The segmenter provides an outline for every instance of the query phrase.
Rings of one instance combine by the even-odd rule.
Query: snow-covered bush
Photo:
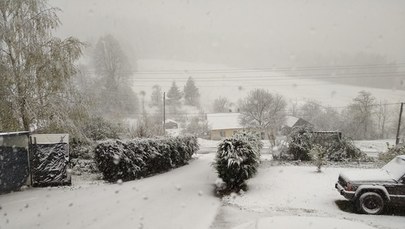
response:
[[[337,142],[333,142],[329,143],[324,146],[326,148],[327,152],[327,159],[330,161],[343,161],[358,160],[358,159],[362,160],[366,160],[367,155],[360,150],[360,149],[356,147],[351,139],[347,138],[342,138],[341,140]]]
[[[82,128],[83,134],[88,138],[95,141],[107,139],[114,139],[118,138],[118,133],[122,131],[119,126],[101,117],[94,117],[87,120],[86,120],[85,124]]]
[[[170,169],[184,165],[191,159],[193,154],[199,149],[197,138],[193,136],[187,136],[185,137],[140,139],[134,139],[126,142],[118,141],[108,141],[98,144],[95,149],[95,157],[96,163],[99,169],[103,174],[105,180],[112,181],[116,181],[119,179],[126,181],[170,170]]]
[[[315,145],[319,145],[323,147],[325,151],[327,160],[332,161],[338,161],[363,160],[367,160],[367,157],[365,153],[361,152],[361,150],[354,145],[353,141],[348,138],[332,138],[329,136],[322,137],[313,132],[312,128],[304,126],[293,129],[287,139],[288,147],[282,151],[278,157],[274,157],[277,159],[286,160],[297,160],[308,161],[312,159],[310,153]]]
[[[224,193],[229,193],[233,191],[239,192],[242,189],[246,189],[245,181],[253,176],[257,171],[260,160],[260,152],[258,149],[262,148],[258,144],[256,139],[249,141],[247,137],[242,135],[238,135],[224,140],[219,144],[215,160],[213,165],[217,171],[218,175],[226,184],[226,190],[217,190]]]
[[[143,155],[138,153],[131,148],[130,149],[126,143],[116,140],[118,141],[109,141],[98,144],[95,149],[95,160],[97,165],[99,169],[103,174],[104,179],[110,181],[117,181],[118,179],[127,180],[132,180],[140,176],[141,169],[143,164]]]
[[[288,146],[286,154],[284,159],[299,160],[307,161],[311,159],[310,155],[310,151],[312,148],[313,143],[312,138],[313,129],[312,128],[307,126],[303,126],[303,127],[294,128],[287,138]]]
[[[381,153],[380,153],[378,157],[380,161],[388,162],[392,160],[394,158],[399,155],[405,155],[405,144],[401,144],[391,147],[389,147],[387,152]]]
[[[321,167],[326,164],[326,156],[327,152],[324,147],[318,144],[315,144],[310,151],[310,154],[312,159],[317,167],[317,171],[320,172],[321,172]]]
[[[246,131],[239,131],[233,135],[234,138],[243,139],[247,140],[254,148],[254,150],[260,154],[260,152],[263,147],[263,142],[261,141],[261,137],[259,133],[257,133]]]

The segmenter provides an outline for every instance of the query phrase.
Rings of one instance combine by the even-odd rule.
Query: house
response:
[[[175,121],[170,119],[166,119],[165,125],[165,129],[177,129],[179,128],[179,124]]]
[[[281,131],[282,135],[288,135],[291,131],[293,128],[303,126],[314,126],[311,123],[301,118],[299,118],[292,116],[286,116],[286,121],[284,125],[282,126]]]
[[[210,132],[210,139],[213,140],[219,140],[225,138],[230,137],[235,133],[238,131],[243,130],[243,128],[239,121],[239,119],[240,113],[216,113],[212,114],[207,114],[207,119],[208,125],[211,131]]]

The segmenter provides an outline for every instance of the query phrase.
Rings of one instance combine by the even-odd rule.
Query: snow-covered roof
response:
[[[166,119],[166,121],[164,122],[169,123],[174,123],[178,124],[179,123],[172,119]]]
[[[0,136],[4,136],[19,135],[23,135],[31,133],[28,131],[19,131],[17,132],[6,132],[0,133]]]
[[[215,113],[211,114],[207,114],[207,118],[208,124],[211,128],[211,130],[235,129],[241,129],[243,128],[239,121],[239,119],[240,113]]]
[[[34,143],[43,144],[48,144],[65,143],[69,143],[69,134],[32,134],[31,137]]]
[[[292,116],[286,116],[286,119],[285,126],[289,127],[293,127],[297,122],[299,119],[299,118]]]

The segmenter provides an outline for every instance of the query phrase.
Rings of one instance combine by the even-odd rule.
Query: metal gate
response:
[[[31,136],[30,152],[31,158],[30,157],[31,164],[32,186],[46,186],[67,185],[71,185],[71,178],[68,172],[69,154],[69,138],[68,134],[35,134]]]
[[[21,187],[29,183],[29,160],[28,158],[29,132],[13,132],[9,133],[0,133],[0,193],[3,193],[20,190]]]

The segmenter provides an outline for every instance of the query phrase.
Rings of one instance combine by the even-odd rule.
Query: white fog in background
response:
[[[64,36],[69,35],[76,36],[83,40],[94,41],[100,36],[110,33],[118,37],[133,49],[137,58],[173,59],[214,64],[218,63],[233,66],[268,67],[274,64],[283,66],[302,65],[323,56],[350,54],[361,52],[377,53],[387,57],[388,61],[405,62],[405,29],[405,2],[401,0],[382,1],[378,0],[345,0],[341,1],[329,0],[234,0],[172,0],[168,1],[144,0],[51,0],[49,4],[58,6],[64,10],[59,16],[63,24],[58,33]]]
[[[275,0],[235,0],[177,0],[165,1],[137,0],[51,0],[50,4],[64,9],[59,15],[63,24],[56,33],[61,36],[73,36],[94,45],[101,36],[111,34],[117,38],[134,66],[132,86],[135,92],[146,91],[148,99],[152,86],[158,82],[166,92],[174,79],[182,89],[186,80],[190,75],[194,78],[203,98],[202,105],[209,106],[216,97],[232,95],[231,101],[236,102],[254,88],[264,88],[270,91],[280,93],[290,101],[316,100],[326,105],[345,106],[362,90],[369,90],[377,99],[397,103],[404,97],[405,45],[405,2],[400,0],[396,1],[362,0],[349,1],[321,0]],[[355,86],[342,86],[335,83],[347,83]],[[367,87],[378,87],[390,90],[371,89]],[[90,47],[86,54],[92,53]],[[342,69],[338,66],[350,66]],[[239,69],[232,72],[228,69]]]

